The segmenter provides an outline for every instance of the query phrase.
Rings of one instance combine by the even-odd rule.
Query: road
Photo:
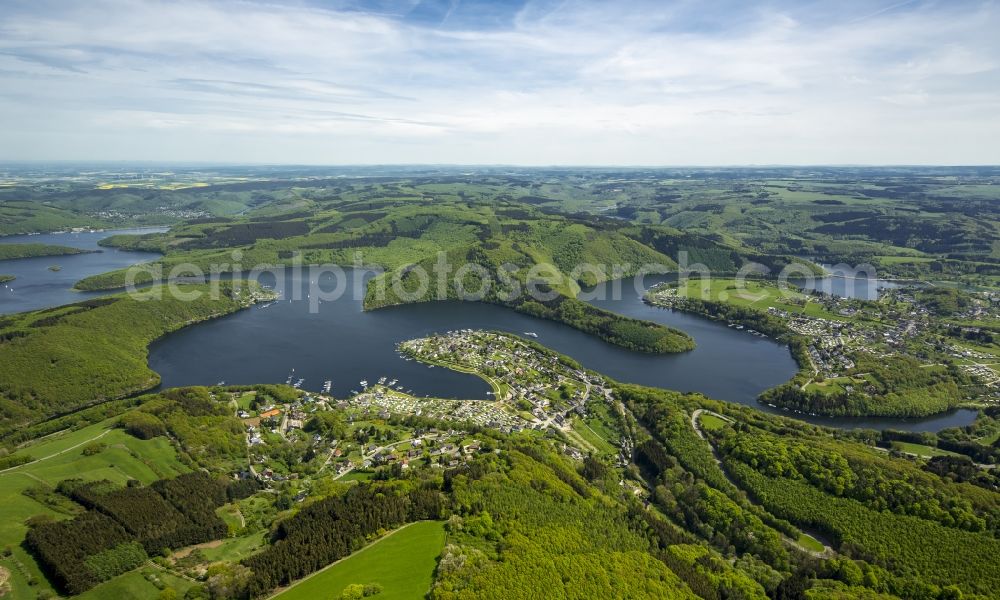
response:
[[[737,489],[741,489],[737,482],[726,470],[713,445],[708,440],[700,426],[699,419],[702,414],[709,414],[725,421],[732,423],[732,419],[716,412],[704,409],[697,409],[692,412],[690,422],[697,435],[708,443],[710,448],[713,459],[728,481]],[[828,558],[836,555],[836,551],[813,534],[805,533],[823,545],[824,549],[822,552],[811,550],[803,546],[796,540],[790,538],[779,532],[784,542],[788,545],[813,556],[823,558]],[[747,495],[747,501],[750,502],[749,495]]]
[[[409,438],[404,440],[403,440],[384,446],[377,447],[374,451],[361,457],[361,462],[367,459],[369,459],[386,450],[408,442],[412,442],[414,438]],[[338,474],[331,479],[335,480],[339,479],[354,470],[355,466],[352,462],[350,467],[342,473]]]

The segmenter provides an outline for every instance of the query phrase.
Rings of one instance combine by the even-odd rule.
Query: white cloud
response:
[[[998,14],[992,5],[922,7],[913,1],[865,9],[824,21],[789,9],[753,10],[715,30],[690,24],[691,5],[654,3],[621,17],[621,6],[598,3],[530,3],[504,28],[435,28],[386,15],[250,2],[94,0],[86,3],[12,4],[0,11],[0,158],[63,158],[301,162],[456,162],[678,164],[869,162],[1000,162]]]

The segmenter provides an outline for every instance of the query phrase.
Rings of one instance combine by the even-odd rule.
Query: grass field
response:
[[[376,597],[380,600],[411,600],[423,597],[430,588],[436,559],[443,547],[445,535],[443,523],[424,521],[406,526],[371,544],[339,562],[301,581],[274,597],[281,600],[311,600],[317,598],[336,599],[349,584],[379,584],[383,589]]]
[[[69,518],[69,514],[55,510],[25,495],[23,491],[39,486],[51,489],[62,480],[79,477],[91,480],[106,479],[123,484],[129,479],[136,479],[146,484],[161,478],[172,477],[188,470],[179,462],[173,447],[166,438],[156,438],[146,441],[137,439],[118,429],[108,429],[113,424],[110,420],[75,431],[57,434],[19,450],[18,454],[28,454],[37,461],[0,472],[0,504],[3,508],[3,518],[0,522],[0,547],[11,547],[16,561],[8,559],[0,563],[11,570],[13,589],[29,589],[32,593],[22,597],[29,598],[34,597],[34,593],[48,588],[34,560],[20,545],[27,531],[25,520],[32,516],[43,514],[58,518]],[[92,444],[102,444],[99,451],[87,457],[82,450]],[[26,582],[28,576],[40,581],[41,585],[28,588]],[[133,597],[126,595],[109,595],[104,597]],[[153,585],[140,578],[151,589]]]
[[[706,413],[702,413],[699,418],[700,424],[703,429],[709,431],[721,429],[726,425],[726,421],[714,415]]]
[[[764,311],[771,307],[794,314],[844,321],[850,318],[830,312],[809,296],[791,287],[783,290],[770,282],[751,280],[738,283],[731,279],[687,279],[686,287],[679,290],[678,295],[682,297],[729,303],[738,306]]]
[[[801,546],[811,551],[818,552],[823,552],[825,549],[823,544],[808,534],[801,533],[796,542]]]
[[[588,422],[578,417],[574,417],[572,421],[574,430],[585,440],[602,453],[615,453],[615,448],[610,441],[600,435],[597,429],[590,426]]]
[[[929,458],[937,456],[959,456],[958,454],[948,451],[929,446],[906,442],[896,441],[892,443],[892,447],[897,450],[908,453]]]
[[[81,600],[129,599],[154,599],[159,597],[162,588],[173,588],[177,593],[177,598],[183,598],[185,593],[192,583],[151,566],[146,566],[139,569],[123,574],[93,588],[74,598]],[[159,585],[153,584],[155,580]]]
[[[810,391],[818,391],[828,394],[841,393],[846,391],[844,386],[849,385],[863,385],[869,381],[862,377],[838,377],[834,378],[828,378],[821,381],[814,381],[809,384],[806,389]]]
[[[263,531],[240,537],[230,538],[223,540],[221,545],[214,547],[201,549],[201,554],[210,562],[223,561],[232,561],[239,560],[261,549],[267,543],[268,531]]]

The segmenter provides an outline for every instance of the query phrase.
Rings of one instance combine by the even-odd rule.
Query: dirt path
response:
[[[75,445],[47,456],[33,460],[29,462],[14,466],[0,471],[0,474],[2,474],[46,460],[73,450],[80,447],[97,440],[103,437],[112,431],[112,429],[108,429],[94,437],[79,443]]]
[[[725,421],[732,423],[732,419],[716,412],[704,409],[697,409],[692,412],[690,422],[697,435],[708,443],[710,448],[713,459],[727,480],[736,488],[742,490],[738,483],[725,468],[715,448],[707,438],[700,426],[699,419],[702,414],[709,414]],[[820,552],[806,548],[797,541],[790,538],[779,532],[784,542],[791,547],[818,558],[828,558],[836,555],[836,551],[817,537],[803,530],[804,533],[823,545],[824,550]],[[749,502],[749,495],[747,496]]]
[[[148,560],[146,564],[171,575],[188,581],[194,583],[199,583],[195,579],[188,576],[184,574],[167,568],[159,564],[152,560]]]
[[[201,549],[209,549],[216,548],[222,545],[223,541],[221,540],[215,540],[211,541],[185,547],[174,552],[172,556],[175,559],[180,559],[186,557],[196,550]]]

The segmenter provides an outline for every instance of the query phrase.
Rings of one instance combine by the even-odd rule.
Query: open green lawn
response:
[[[574,417],[572,421],[573,423],[573,430],[577,432],[581,437],[603,453],[615,453],[615,448],[611,442],[600,435],[597,429],[591,427],[588,422],[578,417]]]
[[[237,400],[238,405],[241,409],[249,411],[252,403],[256,396],[256,391],[250,391],[242,394]]]
[[[948,451],[929,446],[919,444],[896,441],[891,444],[896,450],[929,458],[937,456],[959,456],[958,454]]]
[[[807,386],[807,390],[812,391],[819,391],[828,394],[840,393],[845,391],[844,385],[852,385],[856,386],[865,384],[868,381],[862,377],[837,377],[835,378],[828,378],[821,381],[814,381]]]
[[[425,521],[408,525],[362,549],[343,560],[295,584],[275,597],[281,600],[312,600],[318,598],[337,599],[346,586],[354,583],[365,584],[378,583],[383,591],[376,596],[379,600],[409,600],[422,598],[430,588],[437,557],[443,548],[445,536],[443,523]]]
[[[162,588],[172,587],[177,593],[177,598],[183,598],[184,594],[193,584],[185,580],[151,566],[146,566],[114,578],[87,591],[74,598],[82,600],[127,599],[146,599],[153,600],[159,597]]]
[[[124,484],[128,479],[136,479],[148,484],[160,478],[172,477],[188,470],[179,461],[173,448],[165,437],[146,441],[137,439],[118,429],[109,429],[113,421],[109,420],[76,431],[57,434],[19,450],[39,461],[0,472],[0,504],[3,508],[3,518],[0,522],[0,547],[12,547],[15,557],[29,575],[43,582],[41,586],[31,588],[32,592],[48,588],[34,560],[20,545],[27,530],[25,520],[34,515],[46,514],[56,518],[69,518],[69,514],[56,511],[23,494],[28,488],[40,486],[53,487],[64,479],[79,477],[90,480],[105,479]],[[14,589],[27,584],[25,574],[10,559],[2,563],[11,568]],[[82,450],[91,443],[104,444],[103,449],[90,456],[83,456]],[[132,597],[108,595],[103,597]]]
[[[702,413],[699,418],[700,425],[704,430],[711,431],[721,429],[726,426],[726,421],[714,415],[706,413]]]
[[[825,548],[824,548],[823,544],[808,534],[801,533],[797,540],[798,544],[808,550],[816,552],[823,552]]]
[[[256,552],[265,545],[269,531],[262,531],[245,536],[225,539],[220,546],[209,548],[204,548],[199,551],[209,561],[213,562],[220,561],[237,561]]]
[[[783,290],[773,283],[764,281],[749,280],[739,283],[731,279],[687,279],[686,289],[680,289],[679,296],[721,302],[764,311],[771,307],[791,313],[842,321],[850,318],[830,312],[809,296],[798,291],[793,286]]]

